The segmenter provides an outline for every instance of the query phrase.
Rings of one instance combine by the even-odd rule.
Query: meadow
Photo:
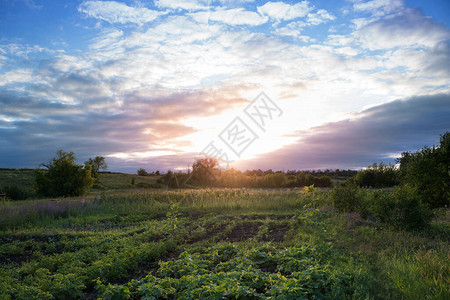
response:
[[[298,188],[286,189],[208,189],[188,190],[128,189],[100,190],[83,197],[2,202],[0,208],[0,298],[5,299],[203,299],[449,299],[449,218],[446,209],[436,210],[432,223],[421,231],[406,231],[372,220],[361,219],[358,213],[337,213],[332,204],[331,189]]]

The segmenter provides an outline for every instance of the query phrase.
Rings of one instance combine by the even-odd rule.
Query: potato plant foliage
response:
[[[449,259],[447,214],[443,211],[435,211],[437,218],[421,231],[409,231],[378,220],[363,219],[356,211],[338,212],[333,206],[331,190],[310,187],[303,189],[280,189],[274,190],[248,189],[156,190],[126,190],[102,191],[88,197],[2,202],[0,206],[0,299],[278,299],[448,299]]]

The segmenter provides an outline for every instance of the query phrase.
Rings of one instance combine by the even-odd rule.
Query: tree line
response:
[[[162,175],[158,171],[149,173],[142,168],[138,170],[138,175],[147,176],[151,175],[160,176],[157,182],[172,188],[211,187],[244,188],[288,188],[309,186],[322,187],[333,187],[333,179],[351,178],[345,183],[363,187],[377,188],[406,185],[416,190],[422,201],[431,207],[449,206],[450,190],[450,133],[447,132],[440,137],[440,145],[431,147],[424,147],[414,152],[403,152],[396,161],[398,165],[375,164],[359,172],[352,170],[328,170],[304,171],[290,170],[286,171],[260,170],[249,170],[242,172],[236,169],[220,170],[218,166],[218,161],[212,158],[198,159],[187,172],[175,172],[169,171]],[[99,171],[107,169],[105,158],[101,156],[90,158],[82,165],[75,164],[75,153],[59,150],[51,161],[42,165],[43,169],[34,170],[34,188],[38,196],[50,197],[69,196],[78,196],[87,192],[99,178]],[[5,192],[13,199],[14,194],[19,199],[26,197],[18,187],[4,187],[0,192]]]
[[[267,170],[268,171],[256,170],[242,172],[233,168],[225,170],[219,170],[217,160],[210,158],[203,158],[196,161],[188,172],[175,172],[169,171],[159,179],[159,183],[166,185],[173,188],[188,187],[209,187],[232,188],[286,188],[301,187],[313,185],[317,187],[333,187],[332,177],[328,176],[316,174],[306,171],[298,171],[287,173],[288,172]]]

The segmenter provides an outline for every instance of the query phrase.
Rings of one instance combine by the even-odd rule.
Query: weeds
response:
[[[67,299],[98,297],[105,299],[148,298],[288,298],[355,299],[398,298],[445,299],[449,297],[448,284],[449,271],[448,228],[443,220],[447,220],[445,212],[439,212],[438,219],[423,231],[409,231],[398,229],[377,221],[366,221],[356,213],[339,213],[333,209],[333,199],[329,191],[311,188],[305,191],[298,189],[271,190],[219,189],[164,191],[117,192],[112,195],[105,192],[94,197],[12,202],[3,203],[0,209],[2,230],[0,234],[0,299],[54,298]]]

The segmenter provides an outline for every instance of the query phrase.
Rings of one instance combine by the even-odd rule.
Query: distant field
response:
[[[305,192],[301,189],[277,189],[271,190],[249,189],[160,190],[124,189],[95,193],[85,197],[50,200],[19,201],[0,204],[0,299],[81,299],[142,299],[342,299],[449,299],[449,231],[448,212],[440,215],[425,232],[413,232],[399,230],[374,222],[360,219],[357,214],[341,214],[334,211],[328,190]],[[110,184],[119,177],[113,175]]]
[[[91,189],[92,191],[105,190],[113,190],[134,188],[145,187],[149,185],[155,184],[157,180],[161,176],[140,176],[131,174],[115,173],[106,172],[104,173],[100,173],[100,177],[95,186]],[[33,170],[29,169],[0,169],[0,191],[2,187],[14,185],[30,193],[33,193],[33,183],[34,177]],[[134,184],[131,183],[134,177]]]
[[[19,187],[28,192],[32,192],[33,189],[32,184],[34,177],[33,170],[29,169],[0,169],[0,188],[6,186],[15,185]]]
[[[98,183],[99,185],[108,190],[122,189],[129,188],[133,188],[138,187],[143,184],[155,184],[156,182],[161,176],[140,176],[131,174],[115,173],[101,173]],[[134,177],[134,184],[131,184],[133,179]]]

